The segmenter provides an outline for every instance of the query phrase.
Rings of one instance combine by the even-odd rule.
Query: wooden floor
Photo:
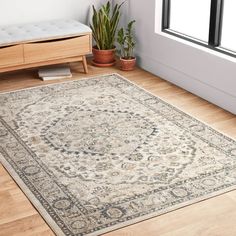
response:
[[[236,236],[236,191],[233,191],[183,208],[143,222],[106,234],[106,236]],[[145,71],[138,69],[131,72],[122,72],[117,68],[96,68],[89,65],[89,73],[87,77],[114,72],[118,72],[130,80],[190,114],[233,137],[236,138],[236,116],[196,96]],[[54,235],[42,218],[27,199],[3,167],[0,164],[0,236],[10,236],[15,235],[19,236],[40,235]],[[43,82],[37,78],[37,73],[33,70],[23,71],[0,75],[0,91],[8,91],[40,85],[53,82]],[[78,64],[72,64],[73,79],[79,79],[84,77],[82,66]]]

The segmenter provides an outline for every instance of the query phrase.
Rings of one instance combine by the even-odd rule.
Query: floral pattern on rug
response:
[[[24,184],[23,190],[27,189],[29,199],[34,203],[31,193],[40,204],[37,208],[46,219],[55,222],[51,226],[58,235],[96,235],[173,210],[185,205],[228,191],[236,186],[236,142],[158,98],[150,94],[116,74],[13,92],[0,94],[0,158],[3,164],[14,177],[17,183],[19,178]]]

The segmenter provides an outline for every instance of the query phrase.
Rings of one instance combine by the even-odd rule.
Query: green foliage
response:
[[[136,44],[133,38],[133,32],[132,34],[133,25],[135,22],[135,20],[134,20],[130,22],[129,23],[126,29],[122,28],[118,31],[117,41],[119,44],[121,49],[120,52],[122,58],[127,59],[132,59],[133,57],[133,51]]]
[[[121,14],[120,9],[123,4],[124,3],[118,4],[116,4],[113,9],[112,11],[112,9],[110,1],[107,2],[107,3],[101,6],[101,8],[97,11],[93,4],[93,13],[92,24],[90,24],[91,30],[92,28],[93,37],[96,43],[96,45],[99,50],[103,50],[112,49],[114,48],[116,33]]]

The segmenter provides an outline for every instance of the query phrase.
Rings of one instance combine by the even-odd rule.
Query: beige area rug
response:
[[[97,235],[144,220],[217,195],[236,188],[236,142],[158,98],[154,96],[116,74],[88,79],[0,94],[0,160],[27,196],[57,235]]]

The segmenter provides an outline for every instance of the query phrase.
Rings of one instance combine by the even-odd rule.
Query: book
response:
[[[39,77],[43,80],[51,80],[60,79],[71,78],[72,76],[69,66],[54,66],[52,67],[40,68],[38,72]]]
[[[45,76],[40,78],[44,81],[52,80],[63,79],[67,79],[72,78],[72,75],[69,75],[65,76]]]

